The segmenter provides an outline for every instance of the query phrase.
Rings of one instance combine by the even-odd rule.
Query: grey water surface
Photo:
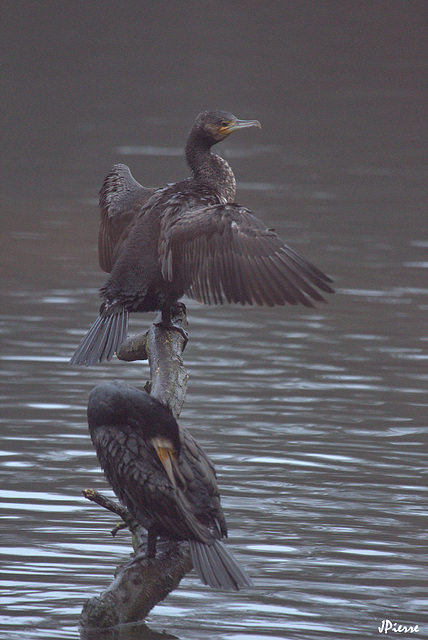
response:
[[[181,148],[196,113],[218,107],[262,122],[262,128],[235,133],[218,149],[235,168],[239,202],[249,207],[288,242],[334,278],[337,294],[315,309],[291,308],[204,307],[188,300],[189,340],[184,356],[190,383],[181,419],[215,461],[229,528],[228,546],[253,577],[255,589],[231,594],[208,589],[191,572],[171,595],[151,612],[145,625],[91,635],[94,640],[169,637],[198,640],[319,639],[357,640],[380,637],[381,620],[419,627],[411,637],[428,638],[427,553],[427,457],[428,235],[427,231],[425,43],[425,2],[257,2],[247,1],[153,2],[5,2],[1,4],[3,141],[1,147],[1,375],[0,518],[1,523],[0,638],[15,640],[80,638],[79,617],[84,601],[108,587],[116,567],[131,551],[129,534],[109,535],[116,518],[83,498],[82,489],[93,488],[111,494],[101,473],[88,434],[85,412],[89,390],[102,380],[121,378],[139,386],[147,377],[147,365],[112,362],[88,369],[68,366],[69,357],[98,313],[97,290],[105,280],[96,263],[97,190],[113,162],[125,162],[142,184],[161,185],[187,175]],[[131,318],[131,334],[146,329],[154,319],[150,313]]]

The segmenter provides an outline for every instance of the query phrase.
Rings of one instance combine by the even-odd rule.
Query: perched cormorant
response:
[[[273,229],[268,229],[250,210],[235,203],[236,184],[234,174],[225,160],[211,152],[211,147],[236,130],[261,125],[257,120],[244,121],[227,112],[212,111],[199,114],[188,135],[185,152],[192,176],[184,181],[154,190],[144,188],[136,182],[125,165],[116,165],[105,181],[100,193],[101,223],[99,238],[100,266],[111,275],[100,291],[103,302],[97,319],[71,358],[70,363],[89,366],[112,358],[126,338],[129,313],[161,310],[163,325],[171,326],[170,308],[185,294],[201,302],[209,304],[235,303],[265,305],[301,304],[312,308],[312,300],[325,301],[319,290],[332,294],[331,279],[283,242]]]
[[[88,406],[88,421],[91,437],[100,463],[110,484],[118,497],[134,517],[148,532],[147,556],[155,557],[157,536],[175,540],[188,540],[194,568],[203,582],[213,587],[232,590],[252,586],[252,582],[219,538],[227,537],[227,526],[220,502],[220,497],[213,464],[187,430],[179,426],[169,409],[146,393],[119,381],[101,383],[91,391]]]

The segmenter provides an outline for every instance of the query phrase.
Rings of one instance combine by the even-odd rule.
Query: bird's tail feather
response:
[[[222,542],[218,540],[214,540],[213,544],[208,544],[193,540],[190,540],[190,550],[193,564],[195,569],[203,583],[215,588],[230,590],[238,590],[242,587],[250,587],[254,586],[251,580]]]
[[[107,316],[99,316],[79,345],[70,360],[70,364],[91,366],[97,363],[106,360],[110,360],[115,352],[119,350],[127,335],[128,327],[128,312],[123,310],[118,313]]]

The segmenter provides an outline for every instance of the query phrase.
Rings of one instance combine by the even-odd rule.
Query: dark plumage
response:
[[[117,381],[99,384],[90,394],[88,408],[88,421],[90,433],[98,458],[108,480],[119,499],[136,519],[148,532],[148,557],[155,557],[157,536],[175,540],[188,540],[194,567],[203,582],[213,587],[236,590],[253,584],[220,539],[227,536],[227,527],[222,508],[213,464],[200,446],[185,429],[179,426],[170,410],[145,392],[133,388],[122,382]]]
[[[128,236],[132,221],[156,189],[143,187],[133,177],[128,166],[121,164],[116,164],[105,179],[99,194],[100,224],[98,239],[98,253],[100,266],[103,271],[110,273],[124,242]]]
[[[196,119],[186,142],[186,159],[193,177],[157,190],[146,189],[137,183],[125,165],[116,165],[104,183],[100,193],[101,224],[99,238],[100,266],[107,271],[111,271],[108,281],[100,290],[103,301],[98,318],[71,358],[71,363],[90,365],[110,359],[126,338],[129,313],[161,310],[163,324],[171,326],[170,308],[185,294],[201,302],[211,304],[233,303],[266,305],[301,304],[311,308],[313,301],[325,301],[320,292],[333,293],[330,278],[285,244],[273,230],[269,229],[246,208],[234,203],[236,187],[234,175],[226,161],[211,152],[211,147],[225,138],[234,130],[261,124],[256,121],[241,121],[227,111],[202,112]]]

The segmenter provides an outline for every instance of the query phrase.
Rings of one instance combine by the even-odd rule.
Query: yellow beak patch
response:
[[[176,467],[176,456],[174,447],[171,441],[165,438],[152,438],[151,441],[162,464],[175,490],[177,487],[173,466]]]

